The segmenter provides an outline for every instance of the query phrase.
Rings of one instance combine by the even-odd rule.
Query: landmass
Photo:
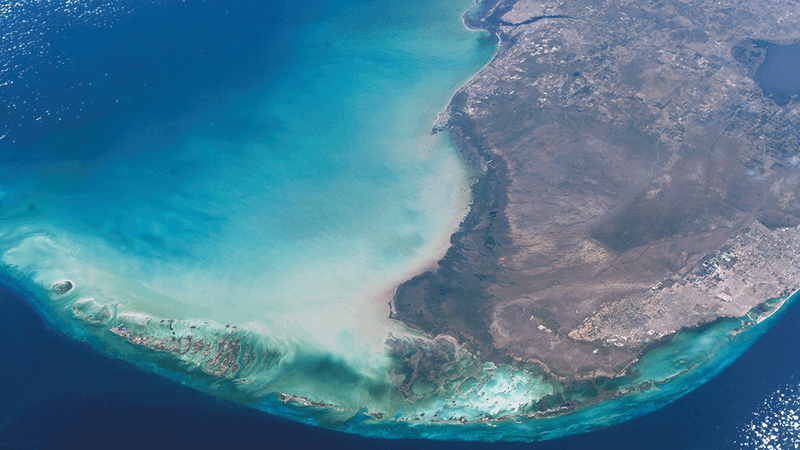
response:
[[[447,130],[473,171],[473,206],[437,268],[400,285],[392,302],[392,317],[429,335],[450,335],[484,360],[517,365],[534,364],[554,379],[569,381],[619,377],[648,350],[670,339],[677,331],[705,326],[724,317],[742,317],[767,300],[787,296],[798,288],[799,186],[800,107],[794,99],[766,97],[753,78],[769,46],[800,42],[800,7],[797,2],[715,1],[486,1],[477,13],[463,16],[468,26],[492,31],[500,40],[495,60],[458,91],[432,131]]]
[[[487,0],[463,17],[468,26],[491,31],[499,48],[494,60],[457,92],[433,125],[433,133],[446,131],[461,153],[472,180],[472,205],[444,258],[432,269],[400,285],[391,302],[391,317],[422,333],[409,333],[399,325],[383,344],[380,369],[373,371],[275,336],[257,324],[224,324],[193,313],[171,317],[180,307],[156,292],[109,273],[87,270],[84,262],[43,234],[22,238],[1,256],[11,278],[21,280],[20,291],[43,302],[68,331],[112,354],[180,379],[195,388],[273,413],[347,431],[380,436],[458,439],[544,439],[606,426],[653,408],[697,385],[729,363],[754,336],[745,332],[775,313],[800,284],[800,109],[794,96],[766,96],[754,78],[772,47],[800,42],[800,8],[797,2],[680,2]],[[137,296],[158,300],[159,312],[145,313],[129,306]],[[88,274],[106,279],[102,287],[91,287]]]

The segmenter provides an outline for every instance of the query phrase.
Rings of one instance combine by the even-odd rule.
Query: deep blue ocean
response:
[[[348,1],[162,1],[0,2],[0,226],[62,226],[81,238],[94,233],[117,248],[93,247],[90,238],[73,246],[166,296],[189,286],[202,294],[204,286],[185,282],[196,268],[185,261],[208,262],[229,285],[242,295],[271,247],[277,252],[308,242],[334,242],[329,254],[291,255],[304,269],[283,274],[285,281],[300,274],[332,270],[317,263],[328,257],[345,292],[352,280],[387,284],[432,253],[459,209],[447,210],[451,194],[425,190],[406,193],[407,186],[424,186],[427,178],[449,187],[460,202],[466,199],[453,154],[444,140],[425,141],[437,108],[444,108],[449,95],[495,52],[491,39],[468,34],[455,19],[449,29],[416,29],[417,24],[459,14],[462,2],[432,1],[427,3]],[[0,287],[0,449],[61,448],[458,448],[621,448],[680,449],[755,448],[765,434],[772,443],[798,444],[800,349],[797,336],[800,314],[797,304],[739,360],[707,384],[657,412],[605,430],[537,444],[486,444],[369,439],[287,421],[204,394],[97,352],[103,342],[73,340],[20,297]],[[237,168],[253,160],[253,145],[267,144],[270,190],[251,204],[254,183],[249,170],[239,179],[214,168],[210,192],[220,179],[228,183],[223,204],[215,204],[207,219],[201,181],[204,158],[227,153],[230,159],[215,162]],[[235,244],[258,244],[238,230],[224,227],[242,212],[279,237],[254,251],[242,245],[228,247],[230,260],[250,259],[248,264],[226,266],[203,242],[204,232]],[[376,257],[365,266],[378,268],[362,276],[360,260],[346,265],[339,257],[359,246],[361,234],[374,234],[367,248]],[[299,191],[331,195],[300,211],[279,208],[274,201]],[[229,308],[210,294],[204,308],[219,307],[218,313],[247,315],[265,305],[254,299],[244,308]],[[387,156],[396,139],[406,132],[421,140]],[[359,53],[372,38],[388,44],[369,56]],[[334,297],[344,320],[354,314],[346,308],[353,299]],[[334,340],[325,340],[331,352],[358,353]],[[323,147],[337,157],[317,162],[313,150]],[[409,54],[415,59],[414,69],[404,76]],[[128,259],[101,258],[114,250]],[[300,315],[314,309],[296,301]],[[178,205],[186,214],[162,214]],[[372,177],[381,182],[361,185],[357,181]],[[325,211],[329,199],[345,200]],[[349,144],[354,129],[362,139]],[[364,203],[384,206],[386,210],[363,207]],[[277,285],[268,279],[255,288]],[[319,97],[335,87],[336,96]],[[282,273],[279,264],[266,273]]]

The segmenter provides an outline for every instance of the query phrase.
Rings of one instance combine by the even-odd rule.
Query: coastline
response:
[[[4,357],[18,369],[4,374],[7,388],[3,405],[9,405],[0,434],[9,448],[27,448],[34,439],[49,447],[57,447],[65,442],[88,446],[104,445],[110,447],[123,443],[122,448],[162,448],[172,444],[252,446],[262,444],[265,433],[286,446],[314,449],[400,449],[408,447],[410,441],[399,439],[369,439],[324,428],[304,425],[212,397],[137,368],[118,359],[106,357],[71,339],[65,339],[55,330],[47,329],[29,302],[1,289],[5,334],[19,338],[10,340],[10,353]],[[755,412],[773,390],[795,384],[797,345],[793,345],[793,327],[800,313],[796,305],[770,331],[728,369],[693,392],[654,413],[598,433],[580,434],[563,439],[539,442],[535,448],[552,449],[594,447],[606,449],[647,447],[662,450],[675,450],[689,448],[717,448],[721,442],[740,441],[742,428],[749,424]],[[487,448],[487,444],[426,442],[417,441],[422,448]],[[509,449],[528,449],[531,444],[506,444]],[[116,427],[95,427],[97,422],[117,423]],[[40,386],[46,386],[50,389],[44,398]],[[32,421],[27,418],[33,413],[42,420]],[[58,370],[59,378],[51,379],[52,370]],[[190,422],[177,422],[182,417],[192,417]],[[55,428],[52,424],[72,424]],[[491,429],[504,429],[504,424]],[[703,421],[695,420],[700,413]]]
[[[504,157],[494,154],[484,135],[477,131],[471,116],[463,112],[465,88],[490,67],[502,50],[499,33],[494,33],[498,39],[498,51],[489,61],[452,95],[446,109],[450,116],[444,126],[462,164],[470,169],[472,205],[463,217],[454,220],[448,226],[448,234],[436,248],[443,253],[429,263],[435,270],[424,269],[422,273],[393,288],[388,287],[385,295],[390,296],[389,317],[430,336],[430,342],[415,342],[395,340],[398,358],[417,359],[417,363],[403,380],[402,403],[407,403],[426,398],[428,386],[413,388],[416,380],[430,381],[419,373],[428,370],[433,378],[442,374],[440,362],[464,359],[479,365],[477,369],[457,373],[468,377],[477,373],[488,377],[480,380],[478,387],[507,381],[502,375],[511,374],[511,379],[520,378],[508,368],[522,369],[522,373],[533,378],[542,375],[544,385],[551,381],[543,375],[558,381],[560,376],[541,361],[514,359],[492,346],[491,326],[466,308],[455,311],[462,334],[453,336],[445,332],[434,334],[402,321],[393,306],[396,301],[413,297],[420,292],[445,292],[450,299],[489,303],[490,293],[485,284],[487,280],[500,283],[507,280],[506,273],[498,262],[503,250],[514,246],[508,218],[504,212],[509,203],[508,192],[512,182],[512,170]],[[384,413],[371,410],[366,412],[324,401],[311,396],[305,397],[292,391],[275,393],[276,389],[248,378],[238,372],[240,365],[246,370],[252,361],[247,345],[257,340],[245,330],[230,331],[227,324],[215,323],[206,330],[207,336],[187,330],[195,328],[191,322],[161,317],[141,315],[140,320],[159,319],[169,325],[155,325],[148,333],[118,326],[103,330],[92,328],[88,334],[114,334],[120,341],[116,349],[106,352],[121,358],[126,351],[139,353],[138,365],[187,385],[246,404],[256,403],[261,409],[307,422],[363,434],[382,433],[381,427],[392,421],[409,423],[409,435],[446,439],[460,436],[456,430],[465,426],[484,425],[494,426],[498,422],[506,422],[509,426],[505,431],[509,439],[538,440],[540,435],[515,433],[510,422],[518,418],[536,419],[562,418],[569,424],[569,415],[576,414],[598,403],[618,398],[660,385],[694,370],[693,377],[712,376],[712,372],[696,372],[697,363],[661,382],[653,382],[607,391],[608,397],[598,397],[596,402],[581,400],[585,393],[583,381],[607,377],[602,386],[610,386],[627,376],[636,374],[628,368],[637,366],[643,357],[677,342],[679,333],[699,333],[721,324],[728,319],[722,318],[695,327],[683,328],[654,342],[640,351],[642,355],[634,359],[619,371],[562,377],[561,381],[575,381],[573,385],[561,386],[565,392],[554,392],[553,408],[509,414],[494,413],[495,409],[482,403],[456,419],[432,416],[421,419],[413,414],[395,416],[387,421]],[[784,305],[800,291],[795,291],[786,299],[775,302],[768,314],[759,315],[751,324],[755,326],[785,310]],[[84,320],[83,325],[96,325],[97,319],[104,319],[107,311],[95,311],[96,303],[83,302],[89,313],[78,317]],[[198,354],[203,355],[201,361],[211,354],[216,367],[205,375],[200,362],[196,366],[186,365]],[[477,435],[478,440],[501,439],[491,435],[487,428],[473,429],[465,440]],[[29,300],[34,296],[26,292],[26,301],[42,311],[42,299]],[[192,354],[196,341],[217,342]],[[440,430],[426,431],[425,425],[453,427],[448,431],[438,434]],[[91,335],[90,344],[99,351],[103,341]],[[340,369],[334,362],[321,358],[322,367]],[[456,415],[459,410],[440,403],[441,410]],[[573,425],[598,428],[604,425],[589,421],[585,424],[578,422]],[[333,414],[351,415],[346,419],[332,418],[324,414],[329,411]],[[361,428],[363,416],[378,420]],[[531,407],[539,403],[535,396],[526,397]],[[45,322],[58,323],[45,310]],[[547,427],[543,424],[526,423],[531,429]],[[454,392],[460,392],[468,382],[462,380]],[[392,372],[392,380],[406,368],[398,366],[397,373]],[[488,332],[489,336],[475,336],[475,330]],[[462,16],[465,28],[472,29],[468,24],[465,11]],[[758,304],[754,310],[776,300],[771,299]],[[56,311],[75,321],[69,311]],[[474,262],[479,256],[479,265],[467,265],[468,259]],[[506,394],[502,387],[490,394]],[[293,409],[294,404],[306,409],[299,412]],[[738,331],[729,333],[731,339],[739,335]],[[447,392],[442,391],[438,397],[448,398]],[[210,334],[225,336],[219,341]],[[661,405],[670,399],[660,396]],[[424,407],[430,407],[435,401],[424,403]],[[482,400],[477,395],[469,401]],[[465,347],[472,354],[461,352]],[[482,414],[480,418],[465,417]],[[180,334],[179,338],[175,337],[176,328]],[[126,321],[132,314],[123,315]],[[749,339],[745,332],[741,339]],[[407,437],[397,434],[389,437]],[[369,385],[369,389],[382,387]],[[622,420],[618,414],[614,420]],[[435,320],[430,326],[437,327]],[[713,357],[704,361],[709,364]],[[66,327],[79,327],[75,324]]]
[[[492,11],[489,15],[474,19],[465,12],[462,17],[466,28],[485,30],[496,35],[499,43],[498,50],[492,60],[453,95],[446,111],[448,118],[447,124],[434,126],[434,131],[447,130],[464,163],[472,169],[473,201],[469,212],[458,232],[451,237],[451,246],[436,270],[421,274],[399,285],[392,300],[392,318],[430,336],[450,336],[482,360],[518,367],[533,363],[544,373],[558,381],[579,383],[600,378],[621,379],[657,349],[668,347],[681,334],[702,332],[730,320],[745,320],[752,313],[772,301],[762,299],[744,316],[720,315],[693,325],[683,326],[666,335],[660,335],[644,346],[631,348],[631,358],[618,371],[584,374],[559,374],[541,360],[514,358],[492,346],[493,337],[487,332],[492,324],[484,317],[486,308],[492,308],[491,295],[486,287],[491,282],[500,285],[508,281],[506,269],[499,264],[500,256],[497,248],[509,249],[515,245],[509,234],[510,225],[504,210],[508,203],[508,191],[512,182],[510,169],[503,155],[491,149],[484,134],[476,131],[471,117],[462,110],[467,97],[466,88],[487,71],[507,49],[502,46],[503,41],[498,29],[502,22],[494,16],[505,12]],[[428,310],[428,305],[438,302],[447,304],[441,309],[456,310],[455,319],[446,323],[438,318],[436,311]],[[770,313],[755,324],[782,311],[787,300],[797,295],[797,290],[771,309]],[[471,315],[456,308],[469,309],[476,305]],[[739,332],[735,332],[729,337],[734,338]]]
[[[311,416],[320,419],[306,422],[364,435],[388,438],[405,438],[412,436],[440,439],[452,439],[459,435],[461,439],[485,441],[502,439],[531,441],[559,437],[559,427],[548,429],[552,420],[562,421],[566,424],[581,425],[583,432],[604,427],[603,423],[597,423],[594,408],[599,407],[603,417],[615,423],[632,418],[619,415],[619,411],[609,417],[608,402],[620,401],[630,403],[641,390],[655,395],[665,382],[660,382],[619,390],[610,395],[599,397],[595,401],[572,406],[567,405],[540,411],[494,416],[487,416],[472,420],[455,419],[451,420],[430,420],[420,423],[419,418],[394,418],[381,412],[365,411],[353,415],[357,411],[335,404],[327,403],[281,392],[270,396],[267,402],[252,403],[254,399],[247,394],[257,388],[269,388],[251,380],[226,376],[198,377],[188,385],[216,396],[220,396],[244,405],[282,416],[295,417],[310,408],[313,412]],[[187,385],[186,379],[179,379],[165,369],[171,366],[177,367],[174,362],[170,362],[175,351],[168,348],[144,349],[149,356],[143,360],[138,358],[136,365]],[[657,395],[656,406],[643,411],[630,411],[638,416],[670,401],[670,396]],[[778,319],[781,314],[787,311],[785,299],[766,318]],[[691,377],[704,379],[717,373],[689,370]],[[527,425],[540,432],[519,434],[513,431],[515,427],[525,427]],[[343,414],[348,420],[329,422],[329,412],[335,416]],[[744,337],[752,344],[758,336],[749,336],[745,332]],[[726,359],[734,358],[747,348],[736,348],[735,355]],[[769,323],[759,327],[761,334],[769,328]],[[794,292],[791,304],[795,303],[798,292]],[[716,366],[716,371],[721,371],[726,364]],[[705,364],[713,364],[713,358],[707,358]],[[697,387],[702,381],[691,384],[690,389]],[[131,345],[134,352],[140,345]],[[92,345],[100,353],[102,348]],[[395,431],[387,433],[389,426]]]
[[[442,258],[435,262],[432,270],[426,270],[398,285],[390,302],[390,318],[432,338],[438,335],[448,335],[442,330],[428,332],[401,317],[397,312],[396,303],[418,293],[417,285],[435,283],[465,292],[477,292],[481,295],[487,295],[474,280],[472,274],[460,271],[460,264],[464,259],[464,253],[472,251],[469,245],[490,239],[494,226],[507,231],[509,224],[501,212],[507,200],[505,192],[510,184],[507,167],[501,157],[495,160],[482,136],[471,131],[474,127],[471,117],[459,111],[466,88],[494,62],[503,50],[500,34],[494,25],[486,23],[484,16],[477,21],[470,18],[469,13],[476,5],[487,6],[488,1],[477,1],[463,13],[461,19],[466,29],[476,31],[488,31],[497,41],[497,50],[490,61],[465,82],[451,97],[446,107],[447,123],[434,125],[432,133],[442,130],[447,131],[448,136],[468,174],[471,197],[469,210],[457,229],[450,237],[450,244]],[[487,346],[477,347],[461,336],[454,336],[460,344],[465,345],[473,353],[490,355],[495,352]],[[488,333],[488,323],[480,323],[470,329]],[[500,2],[493,0],[490,8]],[[499,362],[512,362],[508,359]]]

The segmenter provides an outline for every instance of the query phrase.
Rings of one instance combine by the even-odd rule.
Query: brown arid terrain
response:
[[[497,57],[455,95],[442,122],[474,173],[473,206],[439,267],[400,285],[392,303],[392,317],[431,335],[451,335],[487,361],[536,363],[552,376],[566,380],[620,375],[649,347],[671,337],[677,330],[701,326],[723,317],[739,317],[766,300],[787,295],[800,286],[800,147],[800,104],[794,99],[779,101],[765,96],[753,77],[765,54],[765,43],[781,45],[800,42],[800,4],[796,1],[576,1],[486,0],[478,16],[464,19],[470,27],[490,30],[500,38]]]

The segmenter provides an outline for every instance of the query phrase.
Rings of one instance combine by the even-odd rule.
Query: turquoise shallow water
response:
[[[729,339],[735,320],[718,324],[698,336],[686,332],[636,366],[636,375],[616,381],[610,389],[627,389],[631,393],[570,415],[541,419],[527,409],[534,401],[564,389],[536,372],[483,363],[447,338],[427,339],[386,318],[394,286],[431,265],[444,251],[470,200],[466,174],[445,135],[429,136],[433,120],[455,90],[486,63],[495,51],[482,33],[468,32],[458,18],[470,2],[439,1],[421,4],[336,1],[302,7],[289,3],[218,5],[165,3],[139,6],[105,3],[4,12],[34,19],[31,26],[6,32],[9,39],[53,42],[58,54],[24,54],[4,68],[4,98],[17,98],[0,141],[0,256],[4,283],[25,294],[46,318],[65,334],[183,384],[296,420],[374,436],[498,440],[534,440],[591,430],[644,413],[689,390],[725,366],[767,328],[763,324]],[[420,377],[409,361],[435,368],[431,377]],[[67,278],[76,286],[63,295],[51,288]],[[652,387],[692,366],[697,367],[674,381]],[[68,24],[52,29],[52,15]],[[60,57],[64,65],[48,66]]]
[[[289,3],[218,5],[152,4],[120,12],[121,5],[99,3],[100,21],[86,5],[43,13],[34,7],[29,12],[40,35],[31,44],[52,41],[71,68],[67,76],[55,70],[52,79],[37,79],[14,66],[7,69],[34,90],[50,87],[52,102],[70,104],[26,109],[29,99],[17,103],[19,128],[35,132],[6,129],[2,137],[0,255],[7,276],[16,279],[58,326],[74,337],[98,342],[107,351],[136,360],[135,350],[118,347],[122,330],[135,329],[151,340],[183,333],[213,336],[235,328],[266,353],[258,373],[236,374],[258,379],[266,391],[280,390],[352,407],[376,407],[373,396],[359,393],[363,383],[377,392],[390,383],[384,339],[409,332],[388,318],[388,303],[396,285],[433,264],[443,254],[470,201],[466,173],[445,134],[430,136],[431,126],[456,89],[488,62],[496,48],[486,44],[486,33],[468,31],[458,18],[470,2],[437,2],[421,5],[341,1],[299,6]],[[53,37],[51,15],[73,20],[62,31],[90,49],[72,48]],[[66,121],[45,114],[81,100]],[[67,278],[76,286],[66,296],[53,292],[52,285]],[[60,90],[86,89],[85,96],[72,100]],[[21,40],[30,34],[29,27],[7,36]],[[47,65],[32,56],[31,68]],[[48,129],[36,123],[54,121]],[[201,350],[197,364],[209,355]]]
[[[283,25],[279,36],[264,32],[258,48],[237,64],[253,72],[263,65],[265,77],[224,91],[194,85],[194,101],[180,108],[155,98],[132,112],[118,110],[99,120],[49,134],[28,147],[43,157],[4,166],[3,230],[6,246],[16,248],[13,262],[46,286],[61,277],[76,278],[77,295],[89,296],[93,288],[119,297],[127,310],[177,318],[213,318],[217,321],[268,327],[281,340],[295,341],[313,335],[319,346],[337,346],[341,354],[352,354],[352,340],[370,339],[368,346],[378,345],[387,328],[387,294],[397,283],[436,260],[470,201],[464,172],[445,136],[428,136],[433,121],[456,88],[490,59],[493,49],[480,43],[480,33],[468,33],[457,17],[469,3],[450,2],[412,8],[400,3],[380,5],[345,2],[323,5],[321,16],[300,14],[299,21]],[[139,296],[132,284],[119,293],[117,276],[147,288]],[[184,103],[189,89],[176,83],[184,93],[166,95]],[[278,9],[273,20],[281,20],[298,18]],[[167,308],[152,292],[178,302]],[[41,267],[43,254],[55,259],[49,268]],[[154,94],[173,91],[164,81]]]

